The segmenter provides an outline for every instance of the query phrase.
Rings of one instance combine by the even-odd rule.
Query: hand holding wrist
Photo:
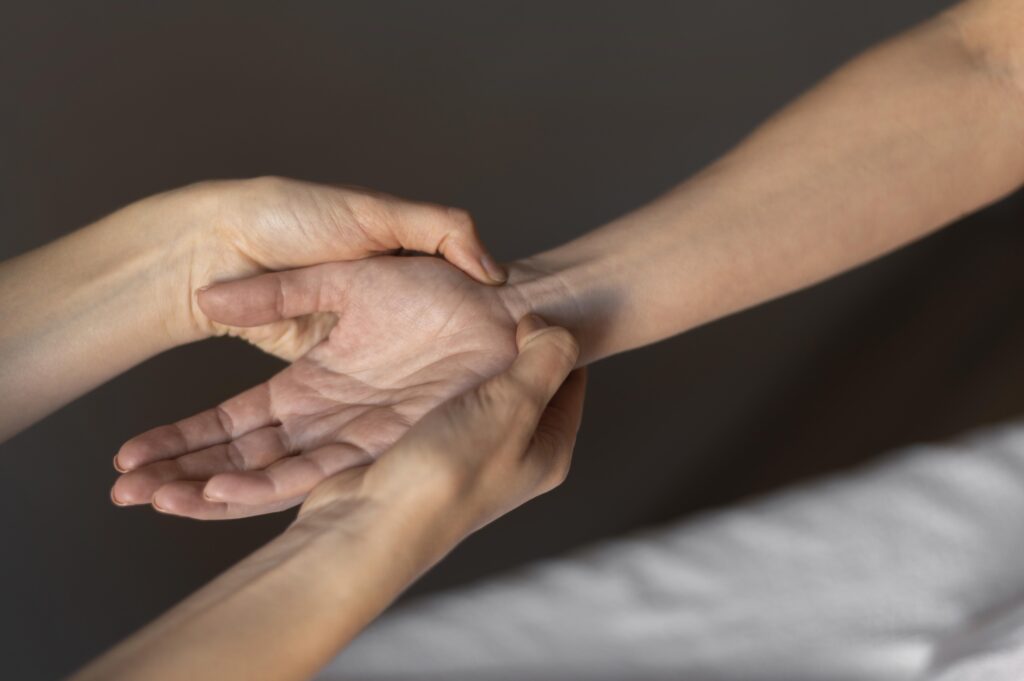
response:
[[[485,250],[466,211],[430,204],[409,202],[383,194],[272,177],[252,179],[203,182],[145,199],[121,211],[123,218],[147,215],[161,223],[161,235],[171,265],[173,282],[166,297],[168,328],[174,343],[185,343],[215,335],[240,335],[268,351],[290,360],[302,355],[329,332],[334,320],[328,316],[313,316],[256,329],[239,330],[214,323],[202,312],[196,301],[196,291],[210,284],[247,277],[263,272],[296,268],[325,262],[353,260],[404,249],[440,254],[467,274],[485,284],[502,284],[507,276]]]
[[[425,555],[438,559],[465,536],[530,499],[557,486],[566,476],[581,416],[586,375],[579,371],[570,374],[578,358],[578,345],[564,329],[549,326],[532,315],[521,322],[516,336],[520,353],[509,369],[429,413],[375,463],[332,477],[315,488],[301,508],[299,521],[335,517],[356,503],[387,510],[380,512],[405,528],[402,536]]]

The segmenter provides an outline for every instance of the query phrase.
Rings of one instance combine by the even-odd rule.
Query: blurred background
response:
[[[773,111],[854,53],[948,5],[936,0],[647,2],[91,2],[3,3],[0,13],[0,257],[10,257],[79,227],[136,198],[200,179],[271,174],[358,184],[471,209],[486,240],[503,260],[523,256],[565,241],[647,201],[712,160]],[[414,588],[413,594],[442,589],[577,546],[717,506],[870,459],[896,445],[937,438],[1016,415],[1024,405],[1024,339],[1022,198],[1014,196],[900,253],[826,284],[596,366],[573,472],[565,486],[475,535]],[[208,524],[158,515],[148,508],[117,509],[109,501],[111,458],[125,438],[209,406],[279,371],[281,364],[238,341],[215,340],[175,350],[145,363],[0,446],[0,638],[10,679],[52,678],[68,672],[144,623],[281,530],[293,514]]]

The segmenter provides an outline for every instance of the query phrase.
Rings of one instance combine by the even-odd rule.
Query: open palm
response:
[[[436,258],[382,257],[362,261],[331,263],[217,285],[200,295],[200,306],[211,319],[234,326],[249,327],[312,314],[333,314],[337,320],[326,339],[269,380],[193,417],[148,431],[125,443],[116,459],[124,473],[115,484],[112,497],[119,503],[152,503],[162,511],[199,518],[230,518],[269,512],[298,504],[319,481],[344,469],[371,461],[435,405],[502,371],[515,358],[515,314],[504,290],[480,285],[452,266]]]

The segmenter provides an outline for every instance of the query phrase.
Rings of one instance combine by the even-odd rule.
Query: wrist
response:
[[[94,290],[92,297],[112,308],[108,316],[111,328],[118,328],[117,318],[124,317],[122,325],[128,337],[142,338],[151,355],[193,339],[189,316],[181,304],[181,291],[186,288],[194,252],[199,248],[196,222],[187,213],[187,205],[171,192],[146,198],[122,208],[70,237],[76,241],[73,246],[80,268],[79,274]]]
[[[415,464],[416,456],[387,457],[371,465],[337,474],[317,486],[302,505],[297,519],[290,530],[323,532],[332,536],[340,534],[352,538],[370,534],[392,546],[392,550],[400,553],[410,567],[410,579],[427,569],[452,549],[470,530],[464,529],[461,516],[467,509],[461,507],[461,488],[447,472],[436,467],[421,471]]]
[[[195,294],[199,289],[214,282],[248,276],[262,272],[263,268],[241,253],[225,226],[229,221],[226,216],[232,211],[232,202],[237,201],[238,189],[245,181],[215,181],[197,183],[149,197],[127,207],[112,216],[124,222],[132,223],[131,229],[146,232],[159,246],[161,260],[157,285],[168,348],[185,344],[225,333],[208,320],[198,307]]]
[[[616,351],[609,347],[607,333],[615,315],[615,303],[618,298],[607,285],[601,283],[601,271],[607,264],[599,259],[575,259],[553,250],[508,264],[509,281],[502,290],[503,299],[514,318],[519,319],[527,313],[538,314],[550,324],[568,329],[580,344],[579,366],[583,366]]]

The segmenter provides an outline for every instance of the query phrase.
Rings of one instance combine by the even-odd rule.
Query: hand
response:
[[[586,381],[585,369],[574,370],[580,347],[564,328],[552,327],[535,315],[527,315],[517,328],[518,356],[506,371],[438,406],[414,426],[373,465],[352,469],[320,483],[303,503],[296,525],[313,523],[320,519],[334,523],[339,513],[344,517],[359,499],[372,499],[384,507],[401,506],[405,515],[428,518],[429,537],[418,540],[433,542],[434,561],[462,538],[527,501],[558,486],[567,475],[582,413]]]
[[[115,483],[111,496],[119,504],[153,503],[160,511],[206,519],[239,517],[278,510],[298,504],[317,483],[341,470],[373,460],[434,406],[500,372],[515,356],[514,328],[522,307],[512,288],[481,286],[450,265],[435,258],[382,257],[269,274],[213,286],[198,295],[198,305],[211,320],[238,328],[262,327],[311,314],[331,315],[335,321],[328,337],[268,381],[200,414],[137,436],[123,445],[114,462],[125,472]]]
[[[583,405],[584,375],[578,371],[565,380],[577,359],[576,343],[563,329],[547,328],[535,317],[521,322],[517,340],[520,353],[506,372],[436,408],[371,465],[350,469],[319,484],[301,508],[298,519],[280,536],[80,672],[75,679],[192,679],[309,678],[378,615],[399,593],[468,534],[495,517],[556,485],[566,476]]]
[[[220,181],[203,183],[155,197],[142,202],[176,201],[172,210],[188,215],[197,229],[189,235],[188,272],[183,278],[188,284],[181,297],[185,332],[179,343],[216,335],[237,335],[290,362],[321,341],[334,325],[329,314],[317,314],[241,329],[208,318],[196,302],[195,291],[205,285],[262,273],[328,262],[353,260],[397,251],[401,249],[440,255],[475,279],[486,284],[501,284],[507,276],[481,244],[467,212],[431,204],[409,202],[379,193],[270,177],[238,181]]]
[[[0,412],[0,441],[112,377],[167,349],[216,334],[236,333],[286,359],[294,359],[322,340],[334,323],[330,315],[314,315],[241,331],[209,319],[197,305],[196,290],[208,284],[257,274],[268,269],[283,269],[332,261],[362,258],[403,248],[440,254],[481,282],[498,283],[505,276],[484,251],[465,212],[352,190],[270,178],[253,180],[206,182],[142,199],[70,235],[0,264],[0,392],[19,395],[16,402]]]

